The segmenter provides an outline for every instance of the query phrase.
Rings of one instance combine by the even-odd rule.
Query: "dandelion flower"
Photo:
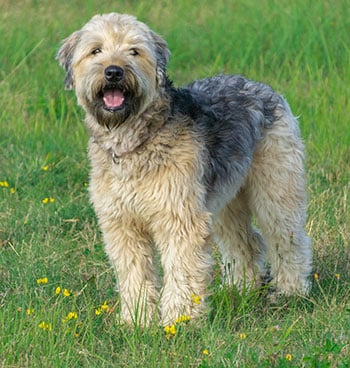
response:
[[[48,165],[44,165],[43,167],[42,165],[42,170],[44,171],[48,171],[49,167]]]
[[[285,358],[286,358],[287,361],[292,361],[293,358],[291,354],[286,354]]]
[[[101,314],[102,314],[103,310],[101,308],[97,308],[96,310],[95,308],[95,315],[97,315],[97,316]]]
[[[245,333],[241,333],[240,332],[239,337],[241,340],[245,340],[247,337]]]
[[[314,275],[314,279],[317,280],[319,280],[319,276],[318,273],[315,273]]]
[[[56,287],[55,292],[56,295],[59,295],[61,292],[61,287],[57,286],[59,287]]]
[[[10,193],[13,194],[17,193],[16,192],[15,188],[11,187],[10,189]]]
[[[47,284],[48,282],[48,278],[46,277],[42,277],[44,278],[39,278],[36,280],[37,284]]]
[[[7,187],[5,188],[9,187],[9,183],[6,181],[0,181],[0,187]]]
[[[204,349],[202,352],[203,355],[209,355],[209,353],[208,349]]]

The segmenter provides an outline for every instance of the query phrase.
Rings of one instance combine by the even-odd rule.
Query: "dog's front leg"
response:
[[[194,318],[203,313],[205,309],[205,301],[206,289],[210,278],[211,264],[211,257],[209,236],[210,232],[210,225],[209,214],[204,211],[200,211],[188,204],[182,207],[181,213],[177,213],[173,206],[171,213],[163,213],[154,232],[155,239],[161,254],[161,260],[164,273],[160,305],[162,322],[165,325],[173,324],[179,317],[184,316]]]
[[[106,251],[117,273],[121,303],[121,320],[126,323],[143,326],[148,325],[155,316],[158,297],[156,285],[156,274],[154,266],[152,243],[150,238],[144,228],[142,223],[132,219],[114,219],[109,223],[106,222],[101,224],[106,245]]]

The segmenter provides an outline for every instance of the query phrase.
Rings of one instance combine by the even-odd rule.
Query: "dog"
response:
[[[261,284],[268,266],[272,286],[276,292],[287,295],[308,293],[310,287],[309,278],[312,260],[311,242],[305,230],[307,201],[304,162],[304,148],[297,121],[285,99],[266,84],[252,81],[238,75],[222,75],[196,81],[182,88],[175,88],[165,72],[170,53],[165,40],[131,15],[112,13],[94,16],[87,24],[63,41],[56,58],[66,72],[65,87],[75,90],[78,104],[86,111],[85,123],[90,136],[88,154],[91,165],[89,192],[103,235],[106,251],[117,275],[120,297],[120,317],[124,323],[146,325],[156,318],[166,326],[181,316],[198,317],[206,311],[207,288],[211,278],[213,240],[221,251],[224,282],[242,287]],[[252,225],[258,223],[259,231]]]

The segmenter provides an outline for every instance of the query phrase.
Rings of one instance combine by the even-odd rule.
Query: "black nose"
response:
[[[106,68],[104,72],[106,80],[110,82],[117,82],[122,80],[124,76],[124,70],[120,67],[115,65],[111,65]]]

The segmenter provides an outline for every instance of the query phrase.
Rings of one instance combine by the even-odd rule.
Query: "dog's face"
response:
[[[75,89],[79,104],[89,113],[95,116],[97,121],[110,125],[115,125],[125,121],[130,114],[135,116],[145,110],[159,94],[165,82],[166,65],[170,55],[166,42],[145,25],[131,16],[113,13],[94,17],[80,30],[74,33],[64,41],[58,53],[57,58],[60,64],[66,71],[65,85],[67,89]]]

